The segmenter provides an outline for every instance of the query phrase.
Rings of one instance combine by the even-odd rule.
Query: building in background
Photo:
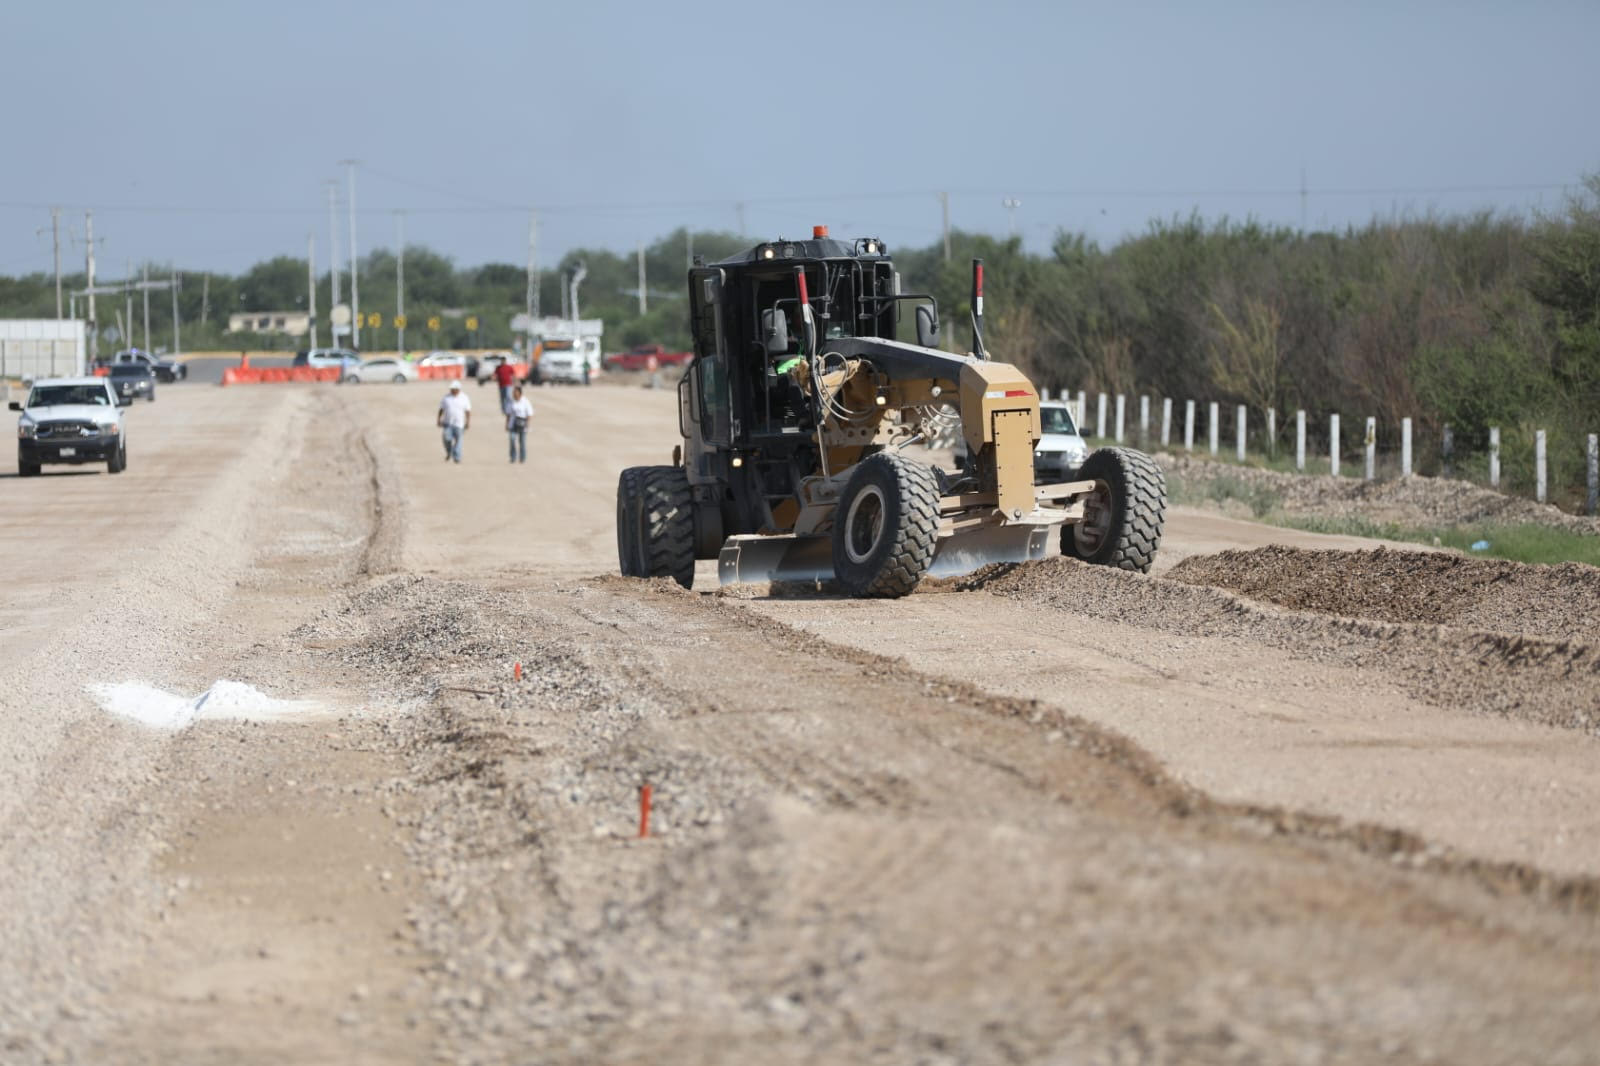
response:
[[[262,334],[279,333],[294,337],[308,336],[310,329],[310,315],[304,311],[249,311],[229,314],[228,331]]]

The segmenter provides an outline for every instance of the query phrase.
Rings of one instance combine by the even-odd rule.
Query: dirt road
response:
[[[1225,548],[1370,546],[1182,511],[1172,515],[1160,577],[1127,576],[1056,560],[887,603],[716,591],[703,564],[694,591],[613,577],[615,473],[626,464],[667,461],[675,431],[670,394],[637,389],[538,390],[530,463],[508,464],[495,420],[482,410],[460,466],[446,463],[432,427],[433,388],[173,389],[137,417],[128,473],[0,480],[5,661],[0,666],[0,1059],[9,1062],[1595,1062],[1600,1035],[1600,782],[1594,773],[1600,694],[1594,647],[1554,625],[1570,611],[1517,609],[1517,596],[1556,597],[1573,582],[1539,576],[1471,582],[1383,555],[1212,558]],[[185,729],[155,729],[107,711],[138,682],[181,697],[212,691]],[[1334,597],[1341,572],[1357,583],[1420,574],[1393,597]],[[228,703],[223,680],[305,704]],[[1408,618],[1396,603],[1427,604],[1434,589],[1460,609]],[[653,786],[652,837],[638,839],[639,785]],[[1323,568],[1324,582],[1273,582]]]

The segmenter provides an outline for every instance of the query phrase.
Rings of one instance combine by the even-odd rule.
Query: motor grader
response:
[[[1060,551],[1088,562],[1147,572],[1160,542],[1166,503],[1164,477],[1151,458],[1131,449],[1103,448],[1091,453],[1073,481],[1036,485],[1033,449],[1041,435],[1038,391],[1016,367],[990,359],[983,342],[983,264],[974,259],[969,355],[940,350],[938,304],[931,295],[905,292],[883,243],[873,237],[839,241],[818,226],[809,240],[771,240],[711,266],[698,259],[688,275],[694,356],[678,386],[679,444],[670,464],[622,470],[617,492],[617,538],[621,572],[632,577],[666,576],[692,588],[696,560],[717,558],[720,582],[833,581],[855,597],[898,597],[911,593],[924,576],[964,574],[990,562],[1033,560],[1046,555],[1051,531],[1060,528]],[[911,446],[958,429],[968,457],[957,472],[923,462]],[[898,340],[903,307],[914,309],[916,344]]]

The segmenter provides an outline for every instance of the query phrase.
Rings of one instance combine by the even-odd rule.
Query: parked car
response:
[[[383,382],[404,383],[416,380],[418,375],[413,365],[400,359],[389,357],[380,357],[361,362],[358,366],[346,369],[343,381],[347,383],[372,383]]]
[[[152,369],[139,361],[130,363],[114,363],[109,369],[109,380],[116,395],[130,399],[142,398],[154,403],[156,379]]]
[[[132,401],[118,396],[107,377],[73,377],[35,380],[25,402],[11,401],[9,409],[21,412],[18,421],[18,474],[23,477],[38,476],[43,464],[79,464],[105,461],[110,474],[120,473],[126,468],[126,429],[123,408]]]
[[[293,361],[292,366],[307,366],[319,369],[335,367],[345,370],[350,370],[360,366],[361,361],[359,355],[354,350],[335,348],[317,348],[306,351],[297,352]]]
[[[604,364],[607,369],[634,371],[651,369],[651,360],[654,359],[656,368],[686,364],[692,360],[692,353],[687,351],[677,352],[669,351],[664,345],[656,344],[636,345],[626,352],[612,354],[605,357]]]
[[[148,367],[159,382],[169,383],[187,379],[187,366],[170,359],[164,359],[147,352],[134,348],[116,352],[110,361],[109,365],[139,364]]]
[[[458,353],[446,351],[432,351],[415,362],[415,366],[448,366],[457,368],[466,375],[468,362],[467,357]]]
[[[1073,480],[1088,456],[1089,449],[1074,423],[1071,406],[1063,401],[1042,401],[1040,406],[1042,436],[1034,451],[1035,482],[1042,484]]]

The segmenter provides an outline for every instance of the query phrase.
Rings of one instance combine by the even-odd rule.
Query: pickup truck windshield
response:
[[[1054,407],[1041,407],[1042,428],[1044,433],[1051,434],[1072,435],[1078,432],[1067,409]]]
[[[64,405],[87,405],[112,406],[112,400],[104,385],[94,384],[40,386],[33,389],[26,406],[31,408]]]

